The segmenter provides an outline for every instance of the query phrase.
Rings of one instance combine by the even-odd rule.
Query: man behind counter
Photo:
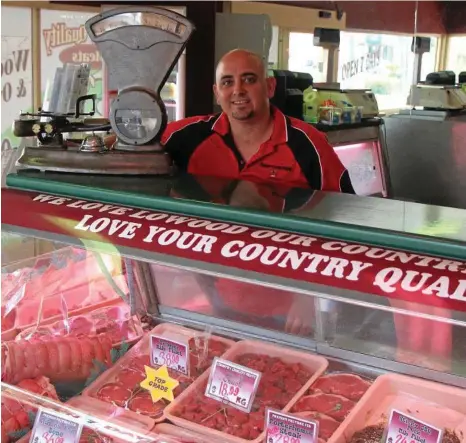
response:
[[[354,193],[348,173],[327,141],[325,135],[303,121],[288,117],[269,103],[275,92],[276,83],[275,78],[268,78],[262,58],[246,50],[238,49],[226,54],[220,61],[216,70],[215,96],[223,112],[217,115],[191,117],[169,123],[162,137],[162,143],[180,170],[193,174],[282,184],[287,186],[319,190]]]
[[[236,180],[246,180],[264,185],[342,192],[354,193],[348,172],[343,166],[324,135],[307,123],[287,116],[269,103],[275,92],[276,80],[267,77],[263,60],[257,55],[245,50],[237,49],[226,54],[220,61],[216,70],[215,97],[223,112],[216,115],[192,117],[169,123],[162,137],[162,143],[180,170],[199,176],[211,176],[225,179],[225,187],[231,188]],[[197,279],[212,304],[213,314],[219,317],[282,330],[299,335],[308,334],[312,328],[314,313],[313,300],[309,297],[284,291],[222,278],[216,279],[199,275]],[[256,195],[253,183],[241,182],[236,187],[247,187],[246,194]],[[212,194],[219,194],[219,189],[209,189]],[[238,188],[230,195],[237,195]]]

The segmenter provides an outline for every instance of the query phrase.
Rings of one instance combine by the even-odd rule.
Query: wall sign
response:
[[[2,189],[2,203],[9,211],[3,211],[3,224],[111,244],[115,246],[126,247],[235,268],[241,270],[360,292],[430,306],[466,312],[466,261],[453,260],[348,242],[228,223],[82,200],[8,189]]]
[[[45,110],[57,68],[61,67],[66,63],[75,64],[88,63],[91,69],[88,93],[97,95],[96,108],[96,116],[101,116],[103,112],[102,91],[103,62],[100,54],[95,45],[88,36],[84,25],[87,20],[95,16],[96,12],[63,11],[42,9],[41,14],[41,87]],[[86,107],[90,107],[90,102]]]

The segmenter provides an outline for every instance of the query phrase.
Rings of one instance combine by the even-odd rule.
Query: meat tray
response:
[[[235,443],[258,443],[264,439],[265,433],[263,429],[265,418],[265,410],[267,406],[287,412],[294,404],[309,388],[316,379],[326,370],[328,362],[325,358],[311,354],[259,341],[245,340],[235,344],[222,358],[260,371],[262,374],[253,407],[250,414],[225,406],[221,403],[204,396],[205,391],[209,377],[209,372],[205,373],[173,402],[165,410],[165,417],[177,425],[220,441]],[[205,425],[180,416],[187,408],[196,407],[196,402],[202,402],[201,409],[203,414],[214,409],[218,411],[201,420]],[[207,426],[215,415],[218,421],[216,430]],[[301,383],[300,373],[307,374],[305,380]],[[280,365],[284,372],[280,373],[276,365]],[[277,389],[278,383],[283,384],[282,390]],[[290,376],[290,370],[295,372],[295,377]],[[231,435],[239,432],[242,436]],[[260,368],[262,361],[265,367]],[[228,433],[230,428],[235,430]]]
[[[144,365],[150,365],[150,335],[155,334],[176,340],[185,339],[193,343],[196,352],[190,351],[190,360],[191,372],[190,377],[169,370],[171,376],[177,379],[181,383],[175,391],[175,397],[182,392],[210,367],[214,357],[220,356],[233,345],[233,341],[216,336],[208,336],[201,332],[175,325],[165,323],[157,326],[147,334],[123,357],[112,367],[101,375],[88,387],[83,391],[82,395],[91,397],[97,408],[101,410],[105,409],[107,416],[126,416],[130,419],[139,420],[143,417],[150,422],[151,427],[164,420],[164,411],[166,404],[161,401],[155,404],[152,403],[148,392],[139,387],[139,383],[145,378],[144,371]]]
[[[369,389],[338,429],[328,441],[328,443],[347,443],[357,431],[361,431],[366,427],[380,424],[388,425],[390,410],[395,409],[417,418],[433,426],[455,432],[459,436],[466,435],[466,390],[396,374],[387,374],[379,377]]]
[[[68,335],[77,336],[94,336],[101,333],[108,333],[111,337],[113,347],[119,346],[124,342],[128,344],[132,344],[139,340],[143,333],[142,326],[136,316],[130,317],[130,308],[125,302],[121,301],[117,304],[101,308],[86,314],[69,317],[66,325],[64,320],[57,321],[53,323],[25,329],[16,336],[15,340],[25,340],[38,338],[44,340]]]
[[[63,309],[67,309],[67,316],[82,314],[122,301],[119,296],[105,278],[94,256],[69,248],[23,262],[17,263],[4,269],[7,273],[2,274],[2,316],[5,320],[2,324],[2,341],[11,340],[24,329],[35,326],[39,320],[40,324],[47,324],[61,319],[63,315]],[[101,257],[115,282],[124,293],[128,293],[125,276],[119,273],[118,267],[113,262],[113,258],[109,256]],[[12,266],[17,267],[14,271]]]

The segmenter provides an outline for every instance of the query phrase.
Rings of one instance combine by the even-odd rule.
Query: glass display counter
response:
[[[9,250],[2,247],[2,441],[172,442],[277,442],[280,435],[305,441],[282,430],[272,412],[319,425],[313,441],[336,443],[396,439],[389,431],[394,422],[392,410],[441,431],[438,441],[464,442],[466,427],[466,211],[349,195],[278,188],[189,176],[138,181],[86,177],[88,187],[75,176],[19,174],[8,177],[9,189],[2,189],[2,239],[14,238]],[[20,239],[41,243],[21,253]]]

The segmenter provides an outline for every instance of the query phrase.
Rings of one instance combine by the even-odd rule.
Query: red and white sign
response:
[[[62,235],[111,244],[117,247],[128,247],[208,263],[226,266],[247,271],[381,296],[410,303],[418,303],[428,306],[466,312],[466,262],[388,249],[338,240],[322,238],[228,223],[82,200],[8,189],[2,189],[2,195],[3,217],[2,223]]]

